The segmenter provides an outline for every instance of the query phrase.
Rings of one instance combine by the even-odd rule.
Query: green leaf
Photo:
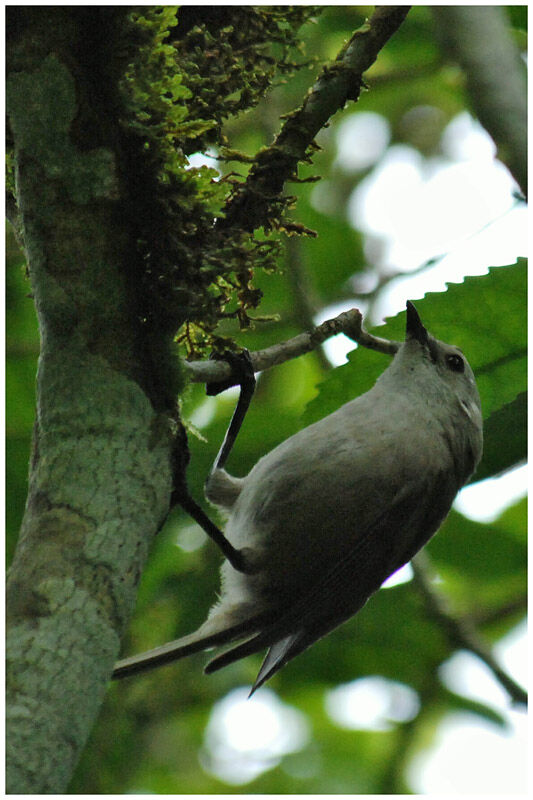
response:
[[[474,478],[477,481],[496,475],[526,461],[527,457],[527,415],[528,411],[527,392],[522,392],[511,402],[494,412],[484,423],[484,437],[483,456],[481,462],[476,471]]]
[[[510,534],[506,528],[505,522],[502,518],[492,523],[482,523],[471,520],[452,510],[439,532],[431,541],[428,548],[437,568],[442,567],[453,570],[464,578],[468,578],[467,592],[474,591],[473,581],[481,586],[496,580],[504,579],[509,583],[515,575],[525,576],[525,566],[527,559],[526,540],[519,541],[516,534]],[[522,518],[522,528],[525,532],[526,521],[525,508],[521,506]]]
[[[517,623],[517,614],[508,615],[499,612],[509,606],[514,606],[527,594],[527,519],[526,500],[521,500],[492,523],[481,523],[471,520],[452,510],[438,533],[426,547],[439,574],[444,581],[443,590],[451,600],[453,609],[459,612],[498,621],[500,635]],[[519,606],[516,610],[519,616],[525,612]]]

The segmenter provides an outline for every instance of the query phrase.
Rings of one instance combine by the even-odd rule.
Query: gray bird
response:
[[[475,470],[482,454],[482,421],[480,401],[473,373],[461,351],[432,337],[425,329],[412,302],[407,303],[406,335],[393,360],[371,390],[294,435],[259,460],[245,478],[235,478],[222,469],[220,457],[206,484],[206,498],[229,513],[225,533],[231,551],[239,553],[245,563],[226,560],[221,568],[222,592],[204,624],[194,633],[150,651],[118,662],[112,677],[124,677],[217,645],[242,642],[214,658],[204,670],[209,673],[255,652],[269,648],[251,692],[311,644],[356,614],[389,576],[410,560],[439,528],[459,491]]]

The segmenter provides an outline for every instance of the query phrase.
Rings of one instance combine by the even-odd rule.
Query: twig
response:
[[[528,604],[528,595],[525,593],[511,600],[506,604],[497,608],[483,609],[474,609],[471,614],[471,619],[476,626],[484,625],[496,621],[498,621],[510,616],[514,616],[519,612],[527,612]]]
[[[411,562],[415,580],[426,602],[427,608],[444,630],[452,644],[470,651],[480,658],[492,672],[496,679],[507,692],[515,704],[527,706],[527,692],[511,678],[499,664],[494,657],[488,644],[483,641],[470,619],[466,617],[457,617],[450,612],[446,598],[435,586],[431,579],[432,569],[430,561],[426,553],[419,553]]]
[[[384,339],[370,334],[363,329],[361,312],[354,308],[320,324],[310,332],[300,334],[291,339],[251,353],[250,355],[255,372],[262,371],[311,351],[320,345],[327,339],[342,332],[361,346],[394,356],[399,347],[399,342]],[[232,377],[232,369],[226,361],[210,361],[184,362],[191,381],[205,383],[226,381]]]

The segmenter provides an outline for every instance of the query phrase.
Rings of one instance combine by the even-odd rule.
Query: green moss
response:
[[[298,67],[298,28],[316,10],[311,7],[199,6],[143,6],[127,8],[67,9],[58,14],[54,25],[46,13],[29,18],[28,31],[41,22],[52,44],[35,71],[22,71],[19,62],[9,77],[8,111],[18,150],[30,152],[36,169],[42,171],[51,194],[62,192],[75,203],[86,204],[98,198],[120,201],[119,213],[134,247],[127,266],[134,307],[155,362],[170,366],[169,345],[174,339],[185,344],[189,355],[202,355],[207,348],[233,346],[215,334],[220,320],[234,317],[243,328],[253,324],[253,314],[262,298],[253,281],[256,269],[275,270],[278,251],[277,231],[287,229],[285,214],[291,199],[276,195],[265,203],[265,213],[253,228],[224,215],[237,186],[208,167],[190,168],[189,155],[209,149],[225,151],[224,121],[256,105],[272,85]],[[70,74],[72,53],[79,60]],[[56,204],[48,203],[52,215]]]
[[[244,328],[252,324],[250,312],[260,304],[261,292],[254,287],[254,269],[275,270],[278,242],[223,223],[223,209],[232,192],[231,183],[221,182],[217,171],[205,167],[190,168],[187,155],[213,147],[220,150],[225,142],[222,127],[224,120],[255,105],[264,96],[275,77],[295,69],[297,65],[289,59],[289,53],[297,46],[296,31],[312,12],[311,8],[243,7],[154,7],[138,7],[129,12],[129,29],[121,34],[123,41],[137,42],[135,48],[129,47],[119,87],[123,108],[123,134],[129,162],[124,171],[134,177],[129,191],[130,217],[135,220],[146,321],[165,334],[176,334],[192,357],[212,347],[231,346],[231,342],[219,339],[213,334],[220,319],[234,317]],[[272,202],[270,218],[263,220],[267,234],[282,226],[285,201]]]

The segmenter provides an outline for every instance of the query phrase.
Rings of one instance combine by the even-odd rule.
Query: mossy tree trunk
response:
[[[7,775],[9,793],[63,793],[96,715],[119,648],[120,638],[134,604],[135,592],[151,540],[168,511],[171,488],[172,443],[170,416],[154,382],[137,312],[133,268],[132,228],[123,209],[124,183],[107,111],[78,55],[84,38],[83,18],[59,7],[40,10],[17,9],[12,18],[7,102],[15,153],[18,226],[25,247],[42,338],[37,381],[37,409],[27,505],[18,547],[8,580]]]

